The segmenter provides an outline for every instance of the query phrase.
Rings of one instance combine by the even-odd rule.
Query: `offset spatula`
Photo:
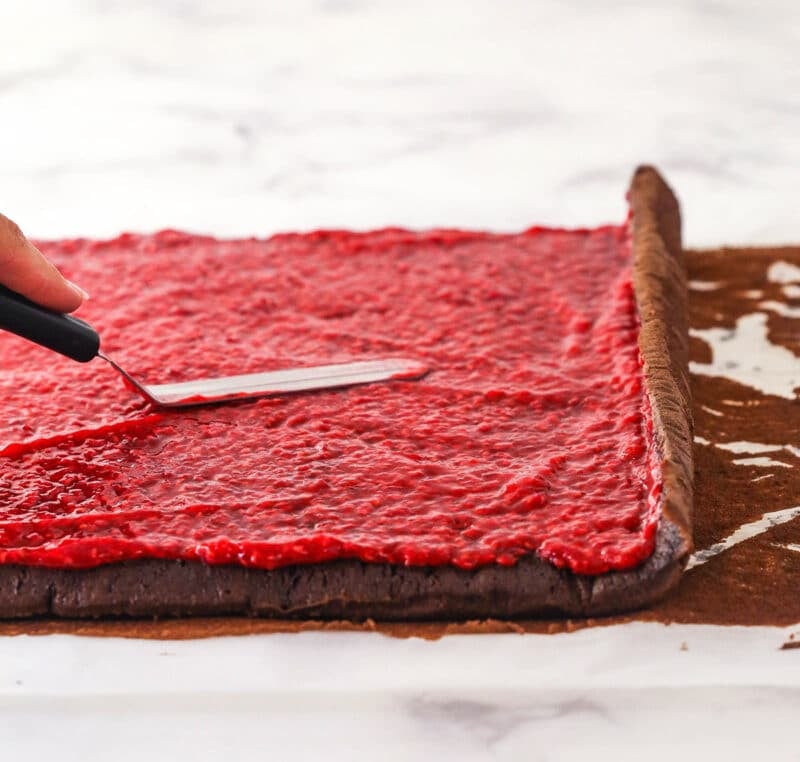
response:
[[[416,380],[427,374],[428,368],[413,359],[394,358],[301,368],[156,385],[146,385],[139,382],[100,350],[100,336],[90,325],[74,317],[54,312],[41,307],[7,288],[0,286],[0,327],[79,362],[87,362],[97,357],[106,361],[124,376],[143,396],[156,405],[171,407],[181,407],[318,389],[332,388],[391,380]]]

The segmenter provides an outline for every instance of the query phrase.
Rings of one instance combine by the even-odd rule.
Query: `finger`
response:
[[[0,214],[0,283],[45,307],[60,312],[72,312],[88,297],[84,291],[64,278],[58,271],[26,237],[15,223]]]

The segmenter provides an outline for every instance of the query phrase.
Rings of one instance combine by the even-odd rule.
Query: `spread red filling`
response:
[[[146,384],[394,356],[416,358],[433,369],[426,378],[175,411],[156,410],[131,391],[106,363],[75,364],[9,334],[0,334],[0,562],[78,568],[138,558],[186,559],[266,568],[344,558],[412,565],[509,565],[530,552],[582,574],[632,567],[653,552],[661,485],[637,345],[638,323],[631,283],[630,239],[627,225],[589,230],[564,231],[537,228],[511,235],[448,231],[417,233],[394,229],[366,233],[326,232],[224,242],[167,230],[152,236],[125,235],[106,242],[74,240],[42,244],[43,251],[93,296],[79,314],[99,329],[105,351]]]

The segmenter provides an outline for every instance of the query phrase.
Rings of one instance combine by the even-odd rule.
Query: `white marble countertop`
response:
[[[2,30],[0,145],[5,147],[0,186],[3,209],[35,236],[112,235],[124,228],[146,231],[169,226],[232,236],[325,226],[475,226],[515,230],[535,222],[570,225],[619,220],[625,213],[623,194],[633,167],[642,160],[660,165],[681,194],[688,244],[800,241],[800,218],[796,212],[800,133],[800,15],[793,0],[760,2],[713,0],[563,2],[559,0],[414,0],[410,2],[331,0],[201,2],[197,0],[5,0]]]
[[[793,0],[756,3],[713,0],[560,2],[555,0],[317,1],[81,0],[5,0],[0,31],[1,209],[35,237],[103,236],[168,227],[232,236],[321,227],[458,226],[515,229],[538,223],[574,226],[621,220],[625,213],[624,189],[637,162],[656,163],[682,198],[688,245],[800,241],[797,195],[800,160],[800,15]],[[364,634],[276,635],[175,643],[49,637],[0,639],[0,730],[8,759],[230,759],[248,754],[281,759],[587,759],[657,759],[676,753],[747,760],[767,747],[779,758],[796,753],[793,728],[800,691],[800,652],[777,650],[789,633],[773,628],[666,627],[640,624],[555,636],[454,636],[432,643]]]

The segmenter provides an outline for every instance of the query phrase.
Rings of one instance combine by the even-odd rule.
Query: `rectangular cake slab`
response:
[[[78,568],[56,568],[39,564],[6,563],[0,567],[0,614],[6,617],[53,616],[70,617],[215,615],[237,613],[260,616],[309,618],[411,620],[595,615],[633,609],[658,598],[676,582],[690,549],[691,482],[692,476],[689,396],[686,372],[686,296],[680,244],[680,221],[676,199],[655,171],[645,167],[636,172],[630,191],[633,285],[640,321],[639,346],[644,362],[644,382],[652,413],[653,437],[663,481],[652,554],[632,569],[584,575],[556,565],[535,552],[521,553],[510,562],[474,565],[394,563],[350,558],[284,565],[268,569],[229,563],[210,563],[189,559],[138,558]],[[135,443],[141,411],[134,411],[125,439]],[[16,457],[19,451],[6,448],[0,456]],[[122,418],[131,413],[120,401]],[[340,307],[332,303],[330,314],[335,317]]]

